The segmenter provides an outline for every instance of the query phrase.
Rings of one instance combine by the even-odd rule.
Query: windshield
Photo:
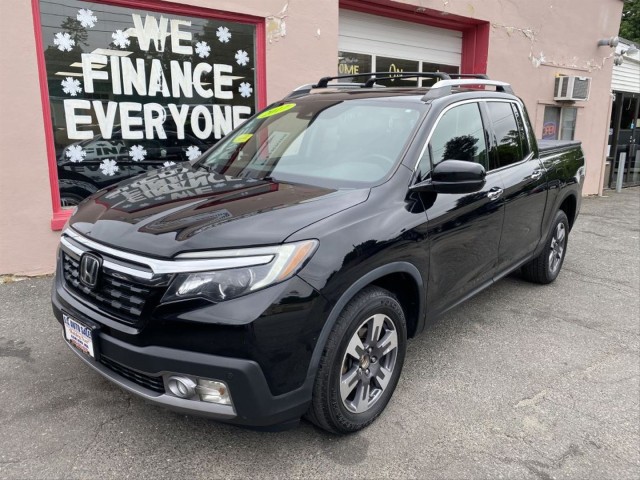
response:
[[[417,124],[422,112],[420,105],[376,100],[332,101],[315,99],[298,104],[291,102],[277,104],[257,115],[210,150],[198,164],[218,173],[234,177],[308,184],[333,188],[354,188],[372,185],[381,180],[391,171]]]

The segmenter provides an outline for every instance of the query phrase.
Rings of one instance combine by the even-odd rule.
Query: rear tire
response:
[[[333,433],[349,433],[357,431],[371,424],[383,411],[390,399],[397,384],[405,357],[407,333],[406,322],[403,310],[396,297],[386,289],[370,286],[358,293],[344,308],[330,334],[319,364],[313,391],[312,403],[305,417],[321,428]]]
[[[568,219],[564,211],[559,210],[556,214],[544,248],[540,255],[529,262],[522,267],[522,274],[525,279],[532,282],[542,284],[548,284],[554,281],[557,277],[562,267],[566,253],[569,230],[569,224]]]

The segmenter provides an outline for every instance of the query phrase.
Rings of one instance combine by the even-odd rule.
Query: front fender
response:
[[[425,318],[426,300],[425,285],[422,277],[417,267],[409,262],[399,261],[387,264],[376,268],[370,271],[351,284],[337,300],[334,304],[320,333],[315,347],[313,353],[307,375],[307,381],[313,383],[315,379],[318,366],[328,338],[336,323],[341,312],[353,297],[367,286],[379,279],[387,275],[395,273],[402,273],[410,275],[418,285],[419,299],[418,322],[416,330],[418,333],[424,326]]]

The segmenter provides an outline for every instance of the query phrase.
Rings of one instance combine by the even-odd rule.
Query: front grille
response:
[[[112,360],[107,357],[101,356],[99,360],[102,364],[111,370],[125,378],[143,387],[159,393],[165,393],[163,378],[159,376],[152,376],[141,373],[131,369],[119,363]]]
[[[103,269],[98,286],[92,290],[81,283],[79,279],[79,261],[63,251],[63,275],[67,288],[76,295],[109,314],[119,321],[128,325],[141,328],[145,316],[156,303],[163,292],[162,288],[147,286],[130,282],[111,275]]]

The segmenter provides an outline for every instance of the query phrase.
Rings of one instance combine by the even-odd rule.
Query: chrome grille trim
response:
[[[263,250],[264,254],[258,254],[260,249],[254,249],[255,255],[240,257],[233,256],[235,251],[228,251],[226,257],[191,259],[162,260],[122,251],[112,248],[89,239],[68,227],[62,234],[61,241],[62,246],[80,257],[87,250],[101,253],[119,259],[148,267],[149,270],[135,268],[135,266],[125,266],[111,261],[107,258],[103,258],[103,267],[139,278],[150,280],[156,275],[210,271],[268,264],[273,260],[274,255]],[[87,249],[83,250],[75,246],[65,238],[66,236]],[[225,251],[221,250],[219,255],[224,255]]]

